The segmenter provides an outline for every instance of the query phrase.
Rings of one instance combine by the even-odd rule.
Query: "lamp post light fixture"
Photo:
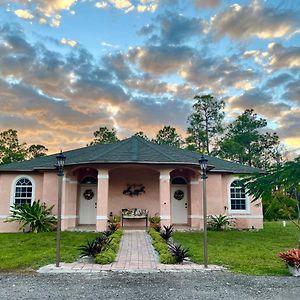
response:
[[[61,152],[56,156],[57,162],[55,166],[57,170],[58,182],[58,194],[57,215],[57,225],[56,246],[56,267],[59,267],[60,261],[60,250],[61,230],[61,217],[62,197],[62,187],[64,172],[64,166],[66,158],[66,156],[62,153],[62,149]]]
[[[208,179],[207,172],[207,166],[208,160],[202,155],[200,159],[199,158],[199,163],[201,171],[201,177],[203,185],[202,187],[203,193],[203,217],[204,227],[203,225],[204,233],[204,268],[208,268],[208,251],[207,226],[207,201],[206,182],[207,177]]]

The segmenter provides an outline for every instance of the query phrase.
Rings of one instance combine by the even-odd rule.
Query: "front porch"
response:
[[[121,215],[122,209],[129,208],[136,208],[148,210],[150,216],[159,215],[161,219],[161,226],[174,224],[186,228],[191,228],[200,229],[201,216],[201,187],[197,169],[177,167],[177,168],[160,167],[141,165],[121,165],[116,166],[109,165],[105,166],[84,167],[84,166],[66,169],[63,186],[62,213],[62,230],[77,230],[81,231],[90,230],[102,231],[107,229],[109,215]],[[145,228],[145,220],[124,220],[124,228],[136,228],[141,229]],[[132,187],[137,187],[142,191],[134,193],[129,193],[127,189]]]

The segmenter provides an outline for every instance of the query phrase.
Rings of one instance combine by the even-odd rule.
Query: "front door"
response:
[[[80,191],[80,205],[79,220],[79,224],[96,224],[96,220],[97,190],[96,186],[81,186]]]
[[[171,194],[172,208],[171,206],[172,212],[172,223],[175,224],[187,224],[188,222],[188,203],[187,190],[187,186],[185,185],[173,185],[171,190]]]

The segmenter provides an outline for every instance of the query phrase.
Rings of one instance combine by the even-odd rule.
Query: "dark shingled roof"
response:
[[[136,136],[126,139],[112,144],[98,144],[65,152],[66,158],[66,166],[82,164],[124,163],[151,164],[163,164],[186,165],[199,165],[198,161],[202,154],[166,145],[159,145]],[[13,163],[0,166],[0,171],[22,171],[45,170],[54,169],[54,165],[56,161],[56,154],[38,158],[31,160]],[[215,167],[211,172],[246,173],[250,173],[259,172],[259,170],[251,167],[236,163],[209,156],[205,156],[208,160],[208,164]]]

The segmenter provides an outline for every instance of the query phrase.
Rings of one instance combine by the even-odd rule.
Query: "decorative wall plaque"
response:
[[[127,184],[127,188],[123,191],[123,194],[126,195],[133,197],[134,196],[138,196],[143,193],[145,193],[145,186],[144,186],[141,184]]]

